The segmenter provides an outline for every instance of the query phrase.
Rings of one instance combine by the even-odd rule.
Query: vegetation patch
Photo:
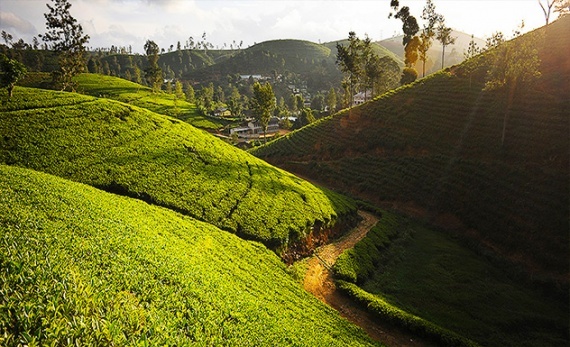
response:
[[[339,221],[352,219],[357,210],[353,202],[335,193],[317,187],[223,142],[204,132],[176,119],[162,116],[140,108],[111,100],[43,90],[17,87],[11,102],[2,106],[0,129],[0,162],[35,169],[170,208],[237,234],[244,238],[260,241],[280,253],[284,253],[289,245],[310,235],[317,224],[321,228],[331,228]]]
[[[568,291],[569,257],[569,166],[570,150],[567,96],[570,92],[568,81],[570,73],[565,52],[570,51],[570,40],[567,34],[570,24],[570,17],[563,17],[542,30],[519,37],[514,43],[534,42],[540,61],[541,78],[526,87],[491,89],[487,87],[488,72],[494,65],[496,55],[489,52],[385,94],[371,101],[325,118],[251,151],[255,155],[290,171],[315,180],[333,189],[376,204],[389,204],[395,206],[414,205],[427,221],[436,222],[450,216],[457,222],[444,225],[452,232],[477,249],[493,255],[498,264],[515,264],[520,274],[567,300]]]
[[[307,293],[291,277],[278,257],[257,242],[249,242],[209,225],[171,211],[132,199],[109,194],[88,186],[30,170],[0,165],[0,344],[4,346],[71,345],[91,346],[110,345],[178,345],[255,346],[293,345],[302,346],[369,346],[374,344],[364,333]]]
[[[523,346],[556,346],[568,344],[568,305],[537,290],[530,289],[510,275],[443,234],[391,213],[383,212],[383,217],[375,228],[353,248],[346,251],[340,256],[334,268],[341,289],[383,319],[446,345],[471,345],[475,342],[482,345]]]

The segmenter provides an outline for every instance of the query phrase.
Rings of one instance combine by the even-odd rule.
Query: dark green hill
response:
[[[110,100],[67,93],[20,87],[15,89],[14,98],[0,107],[0,162],[35,169],[170,208],[250,239],[259,240],[280,253],[300,239],[325,237],[337,227],[352,220],[355,208],[351,201],[310,184],[179,120],[159,115],[137,107]]]
[[[485,253],[521,266],[536,282],[549,281],[551,288],[568,285],[569,231],[569,160],[570,156],[568,98],[570,94],[570,67],[568,63],[570,20],[568,16],[549,25],[539,47],[542,78],[524,91],[516,95],[509,106],[505,91],[483,91],[486,73],[490,64],[488,55],[482,55],[459,66],[418,81],[414,84],[386,94],[361,106],[338,113],[253,151],[258,157],[358,197],[408,212],[455,231],[470,243],[482,248]],[[500,144],[505,112],[511,115],[507,123],[505,144]]]
[[[227,59],[237,51],[231,50],[181,50],[160,54],[158,63],[164,73],[168,73],[172,72],[175,76],[179,77],[186,73],[209,66]],[[101,71],[97,71],[103,73],[104,64],[108,65],[111,74],[124,77],[126,71],[129,70],[132,76],[135,65],[142,70],[148,67],[148,61],[145,55],[136,54],[132,55],[126,54],[113,54],[101,56],[93,55]]]
[[[328,79],[322,84],[340,83],[341,75],[335,64],[330,48],[312,42],[299,40],[273,40],[254,45],[232,56],[228,59],[207,67],[190,72],[184,76],[190,79],[200,81],[217,80],[224,79],[228,75],[243,74],[241,75],[254,74],[272,76],[276,73],[283,74],[287,72],[300,75],[303,80],[307,80],[310,74],[319,70],[323,78]]]
[[[376,42],[372,42],[372,48],[373,52],[377,54],[380,58],[386,56],[392,58],[396,62],[397,62],[399,66],[403,66],[404,64],[401,56],[384,46],[380,43]],[[339,44],[346,46],[349,44],[348,39],[343,40],[333,41],[332,42],[324,43],[324,47],[325,46],[331,49],[333,55],[336,59],[337,50],[336,49],[336,45]]]
[[[0,165],[0,299],[0,346],[36,345],[115,346],[184,346],[188,345],[235,346],[370,346],[374,344],[365,334],[302,289],[287,272],[285,266],[274,254],[255,242],[249,242],[211,226],[163,208],[149,205],[141,201],[109,194],[88,186],[30,170]]]

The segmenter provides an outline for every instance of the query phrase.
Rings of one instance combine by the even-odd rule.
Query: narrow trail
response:
[[[336,310],[345,318],[362,328],[372,338],[389,346],[425,346],[430,345],[394,327],[381,322],[371,314],[360,307],[336,288],[332,275],[331,267],[342,252],[347,249],[352,247],[365,236],[368,232],[377,222],[378,218],[372,214],[359,210],[359,215],[363,218],[361,222],[345,236],[336,242],[319,247],[308,261],[308,268],[304,280],[304,288],[320,300]]]

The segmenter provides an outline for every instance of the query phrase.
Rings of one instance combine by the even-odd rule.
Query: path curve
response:
[[[346,235],[336,242],[319,247],[308,261],[308,268],[304,280],[304,288],[320,300],[336,310],[345,318],[362,328],[372,338],[389,346],[425,346],[430,345],[394,327],[384,324],[367,311],[361,308],[348,297],[339,291],[335,285],[330,268],[343,251],[352,247],[365,236],[372,227],[379,221],[375,215],[362,211],[357,212],[363,220]]]

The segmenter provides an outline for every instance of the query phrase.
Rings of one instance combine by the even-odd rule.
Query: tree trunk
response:
[[[442,67],[441,67],[443,70],[444,66],[444,62],[445,48],[445,44],[442,44]]]
[[[508,120],[510,113],[510,109],[513,101],[516,88],[516,83],[517,83],[516,79],[511,83],[509,85],[508,97],[507,101],[506,110],[504,115],[503,124],[501,143],[501,147],[504,147],[504,145],[506,134],[506,128]]]
[[[8,93],[8,98],[10,99],[12,98],[14,85],[12,84],[10,84],[7,89]]]

